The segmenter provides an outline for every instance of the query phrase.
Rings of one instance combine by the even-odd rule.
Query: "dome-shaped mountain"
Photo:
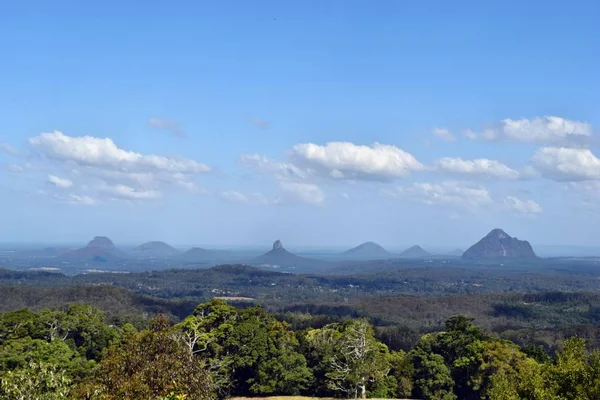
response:
[[[418,258],[427,257],[431,255],[431,254],[418,245],[415,245],[405,250],[399,255],[400,257],[409,258]]]
[[[73,264],[82,263],[105,263],[118,262],[128,258],[126,253],[123,252],[116,248],[114,244],[108,237],[102,236],[95,236],[85,247],[75,250],[66,252],[57,257],[59,261]]]
[[[107,237],[103,236],[96,236],[90,241],[86,247],[89,248],[98,248],[108,250],[115,249],[116,247],[112,241]]]
[[[176,255],[180,253],[180,251],[166,243],[161,241],[151,241],[143,244],[133,249],[132,251],[135,255],[143,257],[166,257]]]
[[[526,241],[519,240],[515,237],[511,237],[501,229],[493,229],[491,232],[463,253],[462,258],[471,260],[486,259],[515,258],[535,258],[536,256],[530,243]]]
[[[348,256],[353,258],[368,259],[375,259],[388,258],[390,257],[390,253],[377,243],[371,242],[366,242],[348,250],[343,253],[344,256]]]

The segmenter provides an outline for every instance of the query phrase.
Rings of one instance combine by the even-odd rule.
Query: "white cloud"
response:
[[[159,191],[151,190],[139,190],[127,185],[119,184],[115,185],[111,185],[103,184],[98,188],[101,193],[111,198],[127,200],[139,200],[156,199],[161,197],[161,193]]]
[[[465,131],[465,136],[472,139],[478,139],[491,141],[500,140],[516,141],[516,142],[545,144],[546,143],[560,143],[565,141],[586,139],[592,136],[592,129],[591,125],[585,122],[570,120],[555,116],[545,116],[529,119],[525,118],[516,120],[510,119],[504,119],[497,126],[488,128],[480,133],[476,133],[470,130]]]
[[[530,216],[538,214],[542,212],[541,206],[536,202],[532,200],[523,200],[513,196],[507,196],[503,198],[494,198],[486,188],[463,182],[448,181],[436,184],[426,183],[415,183],[411,185],[400,187],[392,191],[384,189],[383,194],[414,201],[429,205],[445,207],[470,211],[485,209],[497,212],[508,211],[520,215]]]
[[[147,123],[154,128],[159,130],[163,130],[169,132],[172,136],[180,138],[185,138],[187,137],[186,133],[182,131],[178,123],[172,120],[159,118],[150,118]]]
[[[408,176],[411,172],[423,170],[424,166],[411,154],[394,146],[376,143],[371,146],[358,145],[348,142],[330,142],[323,146],[311,143],[295,145],[290,154],[292,159],[302,165],[319,172],[323,176],[338,180],[366,180],[387,181]]]
[[[321,206],[325,200],[325,195],[317,185],[308,183],[294,182],[287,182],[283,181],[279,183],[281,189],[284,193],[284,201],[288,202],[299,202],[315,206]]]
[[[113,198],[145,200],[161,197],[161,189],[177,187],[195,194],[205,194],[209,193],[195,182],[195,177],[210,171],[210,167],[192,160],[154,155],[147,155],[119,148],[110,138],[98,138],[89,136],[72,137],[56,131],[30,138],[29,143],[32,149],[46,161],[54,162],[53,168],[58,166],[70,175],[88,183],[90,188],[96,188],[102,197],[109,195]],[[62,184],[55,179],[53,183],[57,186]]]
[[[540,205],[536,202],[532,200],[522,200],[516,197],[511,196],[507,196],[504,200],[507,207],[512,211],[518,214],[527,215],[533,215],[541,213],[543,211]]]
[[[245,194],[235,191],[226,191],[221,193],[221,197],[226,200],[231,202],[238,203],[243,203],[263,205],[268,205],[277,204],[279,201],[270,201],[267,197],[260,193],[255,193]]]
[[[414,183],[408,186],[398,187],[396,191],[384,191],[384,194],[395,196],[430,205],[450,206],[454,207],[472,209],[492,205],[493,201],[488,190],[481,186],[472,185],[461,182],[454,182],[450,181],[437,184],[425,183]]]
[[[344,192],[340,193],[340,196],[345,199],[350,199],[350,197],[348,193]]]
[[[226,200],[231,202],[240,203],[246,203],[249,201],[248,197],[241,193],[236,191],[226,191],[221,193],[221,197]]]
[[[444,141],[448,142],[452,142],[456,141],[456,137],[447,129],[441,128],[434,128],[432,132],[434,135]]]
[[[99,204],[99,201],[89,196],[83,195],[69,194],[65,201],[66,202],[70,204],[85,205],[94,205]]]
[[[532,159],[544,177],[559,181],[570,181],[593,180],[600,179],[600,160],[588,149],[579,148],[551,147],[545,147],[537,150]]]
[[[518,179],[520,175],[519,172],[495,160],[484,159],[464,160],[460,158],[454,158],[446,157],[436,161],[434,165],[435,170],[458,174],[486,177],[490,178],[511,179]]]
[[[74,183],[70,180],[65,178],[61,178],[54,175],[48,175],[48,182],[58,188],[63,189],[67,189],[72,187]]]
[[[66,204],[79,205],[94,205],[101,204],[99,200],[86,195],[73,194],[63,195],[55,193],[50,193],[44,190],[38,190],[37,193],[39,195],[50,198],[60,203]]]
[[[30,145],[42,155],[50,159],[74,163],[86,166],[94,166],[126,172],[155,172],[186,173],[193,174],[210,172],[210,167],[192,160],[171,158],[155,155],[143,155],[139,153],[119,148],[110,138],[98,138],[89,136],[73,137],[65,135],[58,131],[51,133],[45,133],[29,139]]]

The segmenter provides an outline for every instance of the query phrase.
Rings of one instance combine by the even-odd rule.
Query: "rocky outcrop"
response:
[[[471,260],[490,259],[515,258],[537,258],[530,243],[510,236],[501,229],[494,229],[478,242],[463,253],[462,258]]]

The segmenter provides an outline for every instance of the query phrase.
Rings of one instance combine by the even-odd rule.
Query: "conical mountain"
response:
[[[492,230],[483,238],[463,253],[462,258],[471,260],[488,259],[515,258],[535,258],[536,256],[530,243],[526,241],[519,240],[515,237],[512,237],[502,230],[497,228]]]
[[[344,252],[343,255],[353,258],[368,259],[377,259],[388,258],[390,257],[390,253],[377,243],[371,242],[366,242],[359,245]]]
[[[418,245],[415,245],[405,250],[399,255],[400,257],[409,258],[418,258],[427,257],[431,255],[431,254]]]

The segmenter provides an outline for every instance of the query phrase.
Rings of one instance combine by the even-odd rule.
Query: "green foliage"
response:
[[[2,376],[0,384],[0,398],[7,400],[65,400],[69,398],[71,387],[71,380],[65,372],[60,370],[55,364],[32,362],[25,367],[16,369],[8,372]]]
[[[179,323],[172,325],[165,314],[148,321],[144,330],[124,322],[122,327],[109,325],[103,312],[93,306],[70,304],[61,309],[43,309],[37,314],[26,309],[0,314],[0,399],[48,399],[107,400],[122,399],[179,400],[227,398],[232,395],[249,396],[290,395],[397,398],[498,400],[529,399],[540,400],[563,399],[600,400],[600,352],[588,350],[594,332],[573,326],[574,332],[584,332],[587,340],[576,337],[562,341],[557,337],[560,347],[553,360],[542,347],[532,344],[523,348],[475,325],[473,319],[465,316],[453,316],[446,320],[443,331],[424,334],[408,352],[391,350],[379,338],[408,347],[406,340],[416,331],[390,326],[376,331],[365,318],[351,319],[296,331],[261,307],[236,308],[224,301],[216,299],[199,305]],[[538,296],[538,300],[550,302],[577,302],[578,296]]]
[[[414,393],[419,398],[435,400],[454,400],[456,397],[453,392],[454,384],[450,371],[441,355],[428,352],[424,349],[419,347],[410,352],[410,357],[415,370],[414,383]]]
[[[315,352],[320,353],[325,363],[318,366],[325,369],[326,384],[329,389],[342,392],[347,395],[367,397],[367,386],[376,387],[381,391],[390,369],[390,360],[387,347],[375,339],[373,329],[365,319],[347,321],[343,324],[335,324],[327,326],[319,330],[308,332],[309,340]]]
[[[79,392],[80,398],[91,398],[90,392],[101,393],[106,400],[117,399],[161,399],[167,396],[186,395],[189,400],[214,398],[213,384],[210,375],[201,363],[191,357],[187,350],[173,337],[168,320],[163,316],[159,316],[151,322],[150,329],[134,333],[130,333],[125,336],[122,343],[109,348],[105,357],[101,362],[95,375],[97,385],[89,385]]]

